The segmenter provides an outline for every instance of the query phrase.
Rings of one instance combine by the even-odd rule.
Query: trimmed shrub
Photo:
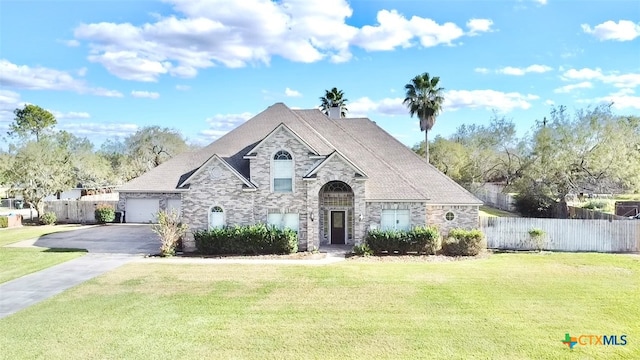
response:
[[[110,223],[115,220],[115,211],[114,207],[108,204],[98,204],[94,212],[95,219],[97,223],[101,224]]]
[[[0,216],[0,228],[7,228],[8,226],[8,217],[6,216]]]
[[[352,250],[355,255],[362,256],[369,256],[373,254],[373,252],[366,243],[365,244],[355,245]]]
[[[179,245],[181,239],[188,229],[188,226],[179,222],[179,217],[176,211],[159,211],[156,215],[158,223],[153,225],[152,229],[159,237],[161,242],[160,253],[163,256],[171,256],[175,255],[176,249]]]
[[[436,227],[417,227],[407,231],[401,230],[370,230],[365,238],[365,242],[373,253],[378,254],[384,252],[391,254],[397,252],[400,254],[405,254],[409,252],[415,252],[419,254],[435,254],[440,247],[440,235]]]
[[[43,225],[53,225],[57,222],[57,217],[55,213],[53,212],[46,212],[39,217],[39,222]]]
[[[544,246],[544,242],[546,234],[543,229],[533,228],[528,231],[530,236],[531,244],[536,250],[540,251],[542,250]]]
[[[486,244],[484,234],[479,230],[453,229],[449,231],[447,238],[442,245],[442,253],[448,256],[476,256],[484,249],[486,249]]]
[[[297,233],[292,230],[288,229],[283,230],[263,224],[258,224],[254,225],[229,227],[207,230],[202,230],[194,232],[194,236],[198,253],[210,255],[220,255],[241,254],[246,255],[269,254],[290,254],[298,251],[298,242]]]

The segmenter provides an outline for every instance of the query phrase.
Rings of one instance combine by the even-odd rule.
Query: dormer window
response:
[[[273,156],[273,192],[293,192],[293,160],[291,154],[285,150],[280,150]]]

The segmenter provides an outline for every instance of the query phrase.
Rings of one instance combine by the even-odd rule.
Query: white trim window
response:
[[[219,206],[213,206],[210,208],[209,215],[209,229],[212,229],[221,228],[225,226],[225,221],[224,210]]]
[[[286,214],[278,213],[272,213],[268,215],[267,220],[267,224],[275,227],[279,229],[283,229],[287,228],[297,232],[299,231],[299,214],[295,213],[284,213]]]
[[[381,213],[381,230],[410,230],[410,213],[409,209],[383,209]]]
[[[281,150],[276,152],[273,158],[273,169],[272,173],[273,179],[272,183],[274,192],[283,192],[281,193],[293,192],[293,160],[291,154],[285,150]]]

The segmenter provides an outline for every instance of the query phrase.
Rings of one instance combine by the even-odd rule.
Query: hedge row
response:
[[[7,228],[8,226],[8,217],[6,216],[0,216],[0,228]]]
[[[445,240],[441,243],[441,237],[436,227],[417,227],[407,231],[384,230],[370,230],[365,239],[366,249],[357,249],[358,252],[366,253],[369,249],[372,253],[378,254],[386,252],[392,254],[396,252],[400,254],[405,254],[409,252],[414,252],[420,254],[432,255],[438,253],[440,249],[442,254],[450,256],[474,256],[479,254],[486,246],[484,235],[480,230],[474,230],[454,229],[450,230]]]
[[[258,225],[238,226],[207,230],[202,230],[194,232],[195,241],[198,252],[208,255],[237,254],[288,254],[297,252],[298,248],[298,242],[297,233],[288,229],[281,230],[264,224],[256,224]]]
[[[386,252],[390,253],[397,252],[401,254],[409,252],[416,252],[419,254],[435,254],[440,247],[440,235],[436,227],[417,227],[407,231],[401,230],[370,230],[365,238],[365,242],[374,253],[379,253]]]

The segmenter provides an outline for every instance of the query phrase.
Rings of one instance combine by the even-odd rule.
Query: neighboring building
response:
[[[453,227],[473,228],[478,226],[478,207],[483,203],[367,118],[329,118],[318,110],[293,110],[281,103],[277,103],[199,151],[180,154],[119,188],[118,210],[125,211],[126,222],[153,222],[154,214],[161,209],[175,209],[181,213],[182,221],[194,230],[223,226],[246,225],[261,222],[294,229],[298,232],[301,250],[317,248],[326,244],[356,244],[361,242],[369,228],[402,229],[428,224],[438,225],[444,232]],[[187,250],[195,250],[191,236],[184,244]]]

